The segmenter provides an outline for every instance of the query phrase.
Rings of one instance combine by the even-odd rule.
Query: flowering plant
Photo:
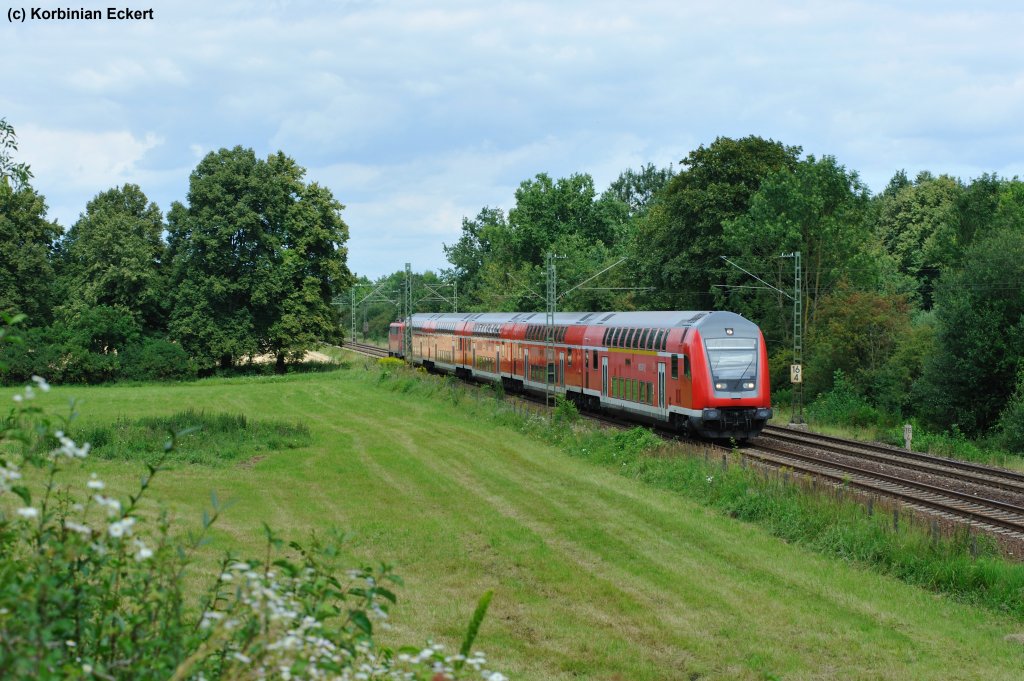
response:
[[[483,654],[469,652],[490,598],[490,592],[481,601],[459,653],[448,654],[437,644],[392,650],[374,641],[375,630],[388,627],[389,608],[397,599],[389,587],[402,582],[387,565],[340,571],[338,543],[314,537],[308,546],[284,542],[265,526],[266,548],[260,560],[225,556],[209,587],[197,598],[188,595],[194,580],[185,581],[187,571],[222,509],[215,495],[211,496],[212,512],[203,512],[202,531],[179,538],[166,511],[150,519],[139,506],[163,460],[148,466],[137,491],[123,500],[108,494],[105,483],[93,474],[80,490],[59,483],[62,471],[89,458],[89,444],[78,444],[65,433],[74,412],[58,418],[37,407],[35,396],[51,389],[45,379],[37,376],[14,396],[7,415],[0,414],[0,678],[195,679],[400,679],[436,681],[471,678],[504,681],[502,674],[488,670]],[[0,342],[10,341],[10,317],[0,329]]]

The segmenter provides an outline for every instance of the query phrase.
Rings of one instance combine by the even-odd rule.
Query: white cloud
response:
[[[33,125],[27,125],[17,129],[20,140],[19,156],[31,166],[36,177],[45,178],[46,184],[62,184],[78,187],[109,187],[129,180],[146,153],[165,141],[151,132],[140,139],[128,131],[93,132],[84,130],[48,129]]]
[[[166,210],[171,200],[183,200],[190,170],[206,151],[242,144],[262,155],[282,148],[349,206],[344,215],[352,228],[351,266],[370,275],[393,270],[410,260],[418,267],[443,265],[441,242],[457,239],[462,215],[473,216],[484,206],[510,207],[517,184],[543,171],[557,177],[588,171],[601,191],[621,170],[650,162],[663,167],[721,135],[759,134],[837,158],[878,190],[900,168],[967,174],[1020,172],[1024,143],[1017,131],[1024,112],[1024,54],[1017,45],[1024,9],[992,0],[970,3],[784,0],[771,3],[743,0],[731,3],[595,0],[477,2],[470,0],[390,0],[221,2],[156,0],[156,20],[143,26],[74,24],[11,26],[0,49],[0,58],[16,64],[0,97],[0,110],[20,133],[19,159],[32,164],[37,185],[57,212],[76,214],[95,192],[134,180]]]
[[[140,87],[184,86],[188,83],[188,79],[178,66],[169,59],[161,58],[146,63],[133,59],[117,58],[99,67],[87,67],[73,71],[67,79],[71,87],[90,93],[99,94],[121,93]]]

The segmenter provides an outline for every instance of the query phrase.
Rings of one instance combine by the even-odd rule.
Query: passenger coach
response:
[[[666,424],[707,437],[744,439],[758,435],[772,414],[766,348],[758,326],[732,312],[600,312],[555,314],[553,350],[548,344],[545,313],[445,313],[412,315],[412,363],[463,377],[502,383],[506,390],[544,393],[548,385],[581,407],[619,412],[639,421]],[[389,353],[403,357],[403,321],[390,325]]]

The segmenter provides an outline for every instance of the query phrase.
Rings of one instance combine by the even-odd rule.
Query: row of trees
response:
[[[780,254],[802,252],[806,375],[810,396],[833,390],[836,372],[872,407],[894,418],[915,417],[974,435],[999,433],[1024,450],[1024,387],[1024,183],[987,174],[967,182],[944,175],[897,173],[883,191],[872,196],[856,174],[828,156],[803,155],[801,148],[753,136],[740,139],[720,138],[687,154],[679,169],[648,166],[626,171],[600,194],[586,173],[556,179],[542,173],[521,183],[510,211],[484,206],[474,218],[464,218],[460,238],[444,248],[451,268],[418,276],[413,298],[418,310],[452,310],[457,289],[459,310],[543,310],[546,256],[557,253],[561,292],[610,267],[605,274],[560,299],[560,309],[733,309],[760,323],[770,344],[775,393],[785,399],[793,324],[790,301],[774,289],[793,290],[792,264]],[[0,310],[22,310],[40,328],[9,362],[11,376],[45,365],[56,379],[103,380],[119,370],[126,375],[175,376],[183,357],[202,373],[258,354],[273,353],[280,367],[319,339],[337,338],[341,329],[331,299],[355,284],[357,329],[365,322],[374,336],[395,318],[404,273],[355,281],[345,264],[348,229],[340,217],[342,207],[325,187],[303,181],[304,170],[281,152],[264,159],[241,147],[211,153],[194,169],[186,204],[175,203],[166,216],[133,184],[98,194],[67,234],[45,218],[45,202],[30,186],[30,172],[12,161],[13,130],[1,127],[0,189]]]
[[[353,280],[347,266],[348,227],[341,218],[342,206],[324,186],[303,181],[305,170],[281,152],[262,160],[250,149],[237,147],[209,153],[191,173],[187,203],[174,203],[165,218],[137,185],[128,184],[101,193],[89,202],[77,222],[65,233],[46,217],[45,199],[32,188],[27,168],[10,166],[0,182],[0,311],[24,313],[31,327],[22,346],[7,350],[7,380],[23,380],[35,372],[59,380],[99,381],[121,376],[133,378],[176,378],[230,366],[257,355],[272,354],[280,370],[320,340],[338,340],[338,317],[331,300]]]
[[[828,156],[803,155],[801,148],[753,136],[740,139],[720,138],[687,154],[678,170],[648,166],[626,171],[600,195],[588,174],[557,179],[541,174],[521,183],[509,212],[487,206],[463,221],[460,239],[444,248],[451,267],[433,276],[434,287],[458,285],[460,310],[543,310],[546,253],[558,253],[559,290],[567,290],[610,265],[620,264],[558,302],[561,309],[732,309],[760,323],[768,339],[777,402],[787,397],[793,330],[792,301],[756,280],[788,292],[794,289],[792,261],[781,254],[801,251],[807,391],[811,397],[832,390],[837,371],[870,407],[893,419],[917,417],[944,430],[956,428],[971,435],[998,434],[1009,447],[1024,448],[1024,183],[987,174],[970,181],[924,172],[912,179],[900,171],[880,194],[872,195],[856,174]],[[382,326],[395,315],[395,307],[378,302],[368,315]],[[396,291],[401,284],[401,272],[386,278]],[[432,309],[452,309],[434,300]]]

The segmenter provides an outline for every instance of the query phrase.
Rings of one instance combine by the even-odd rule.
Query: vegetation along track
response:
[[[912,509],[930,514],[947,523],[961,523],[1011,542],[1024,544],[1024,475],[1013,471],[904,450],[879,444],[854,441],[769,425],[758,439],[739,448],[743,456],[762,464],[785,469],[859,491],[864,494],[895,499]],[[346,342],[346,349],[376,357],[387,356],[387,351],[377,346]],[[588,418],[615,427],[632,427],[637,424],[599,414],[583,414]],[[662,429],[654,429],[663,438],[680,440],[679,435]],[[543,398],[526,397],[528,401],[544,404]]]

